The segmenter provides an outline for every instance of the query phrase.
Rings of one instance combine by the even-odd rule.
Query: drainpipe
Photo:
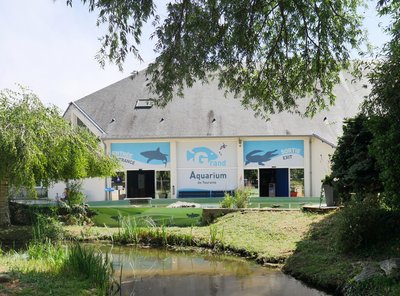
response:
[[[313,196],[313,191],[312,187],[313,183],[312,178],[313,177],[312,172],[312,141],[312,137],[310,137],[309,140],[309,155],[310,153],[309,162],[309,177],[310,193],[310,197]]]

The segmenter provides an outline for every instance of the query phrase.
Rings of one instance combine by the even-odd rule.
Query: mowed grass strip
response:
[[[198,208],[156,208],[148,207],[138,208],[120,207],[116,208],[92,207],[92,209],[96,211],[97,215],[92,218],[96,226],[118,227],[120,217],[126,217],[128,216],[135,220],[139,225],[148,226],[153,222],[158,226],[164,225],[169,226],[176,226],[183,227],[187,226],[198,225],[200,222],[202,214],[202,209]]]

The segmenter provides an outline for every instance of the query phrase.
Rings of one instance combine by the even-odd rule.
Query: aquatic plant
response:
[[[65,261],[63,267],[64,271],[81,278],[88,279],[105,294],[112,290],[114,270],[111,262],[107,254],[103,255],[98,253],[92,248],[83,247],[79,244],[76,244],[70,248],[68,256]]]
[[[48,240],[53,241],[61,241],[64,237],[64,231],[59,221],[55,217],[49,216],[45,216],[41,214],[36,214],[34,222],[32,227],[33,235],[33,240],[36,242],[42,242],[46,243]]]

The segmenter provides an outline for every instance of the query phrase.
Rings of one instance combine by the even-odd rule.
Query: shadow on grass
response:
[[[352,279],[361,272],[362,268],[369,262],[376,262],[393,257],[399,257],[399,247],[400,238],[396,237],[388,238],[386,241],[367,246],[350,253],[346,253],[340,252],[336,242],[338,228],[341,217],[340,211],[335,212],[327,215],[322,220],[311,225],[310,229],[301,241],[297,243],[296,249],[293,254],[287,260],[283,268],[285,272],[306,283],[311,286],[324,290],[330,293],[341,295],[343,294],[343,288],[350,283],[353,283]],[[380,289],[383,287],[376,287],[368,282],[360,292],[356,292],[346,295],[399,295],[397,294],[376,294],[376,289]],[[391,285],[388,289],[397,291],[399,283],[386,282]],[[370,289],[372,294],[368,294]]]

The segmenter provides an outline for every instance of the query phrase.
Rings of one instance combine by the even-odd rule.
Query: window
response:
[[[136,101],[135,108],[136,109],[148,109],[152,108],[153,104],[153,100],[149,99],[139,99]]]
[[[170,171],[157,171],[156,174],[156,196],[159,198],[168,198],[170,193],[171,188],[170,183]]]
[[[259,197],[258,182],[258,169],[253,169],[249,170],[244,170],[244,186],[247,187],[251,188],[251,196],[254,196]]]
[[[290,169],[290,196],[293,197],[303,197],[304,195],[304,169]]]

